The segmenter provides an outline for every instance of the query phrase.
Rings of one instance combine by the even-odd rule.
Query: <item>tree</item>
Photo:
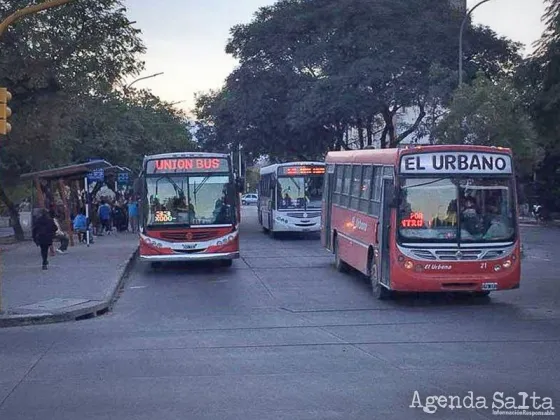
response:
[[[214,96],[215,101],[199,103],[202,123],[211,113],[214,141],[220,143],[220,129],[250,146],[253,151],[279,156],[287,149],[291,155],[308,157],[322,155],[329,149],[349,148],[348,129],[357,128],[360,147],[373,144],[375,133],[380,132],[381,147],[393,147],[420,130],[435,125],[434,121],[422,125],[427,114],[435,121],[442,106],[449,101],[453,88],[451,80],[456,79],[456,45],[448,40],[456,38],[462,17],[451,8],[447,0],[427,2],[420,0],[283,0],[270,7],[261,8],[251,23],[234,27],[226,51],[239,60],[240,65],[227,80],[222,92]],[[468,27],[465,36],[465,67],[469,81],[479,69],[491,76],[509,72],[519,59],[517,52],[519,45],[499,37],[487,28]],[[408,108],[418,109],[417,120],[402,132],[397,132],[394,122],[395,113]]]
[[[0,41],[0,85],[8,87],[14,96],[11,104],[14,114],[12,118],[14,129],[7,138],[3,138],[0,150],[0,199],[8,208],[17,238],[23,239],[17,206],[10,198],[10,190],[14,189],[22,173],[83,161],[93,157],[105,158],[113,163],[134,168],[139,166],[143,155],[148,153],[194,149],[185,116],[147,91],[131,91],[131,95],[125,96],[114,89],[127,76],[138,74],[144,67],[138,56],[146,50],[137,30],[126,17],[126,10],[118,0],[79,0],[59,9],[55,9],[26,18],[10,28]],[[27,5],[29,1],[15,0],[10,2],[0,2],[0,17]]]
[[[438,143],[447,144],[470,144],[511,148],[514,154],[517,176],[522,177],[531,177],[537,165],[542,159],[542,151],[536,143],[537,134],[530,116],[523,104],[523,98],[510,78],[506,78],[496,81],[490,80],[481,73],[471,86],[465,86],[457,90],[450,105],[448,113],[443,118],[435,130],[435,135]]]
[[[534,189],[540,203],[549,211],[560,211],[560,2],[556,0],[547,0],[548,5],[544,18],[546,28],[538,44],[537,51],[521,70],[519,77],[520,82],[526,86],[527,99],[539,134],[539,143],[545,152],[545,156],[537,171],[537,182]]]

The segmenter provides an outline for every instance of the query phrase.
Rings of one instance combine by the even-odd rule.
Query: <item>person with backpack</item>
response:
[[[48,265],[48,255],[50,246],[53,244],[53,240],[58,229],[53,219],[51,218],[47,209],[40,209],[38,218],[34,222],[32,230],[32,237],[35,244],[40,247],[42,260],[42,269],[47,271]]]

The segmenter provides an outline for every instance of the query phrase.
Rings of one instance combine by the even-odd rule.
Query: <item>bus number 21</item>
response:
[[[485,261],[484,263],[480,263],[480,267],[481,269],[485,269],[487,268],[487,264]]]

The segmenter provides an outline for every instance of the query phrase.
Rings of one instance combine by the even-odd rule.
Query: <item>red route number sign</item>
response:
[[[401,226],[404,228],[419,228],[424,226],[424,217],[423,213],[419,212],[411,212],[409,216],[409,218],[401,220]]]
[[[147,171],[149,173],[181,172],[228,172],[228,165],[227,160],[216,158],[177,158],[175,159],[162,159],[149,161]]]

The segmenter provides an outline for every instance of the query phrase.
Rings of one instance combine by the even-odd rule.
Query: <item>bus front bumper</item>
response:
[[[235,252],[198,254],[176,254],[164,255],[165,254],[158,255],[139,255],[139,259],[142,261],[159,262],[186,261],[200,261],[223,260],[227,260],[238,259],[240,256],[239,250]]]

